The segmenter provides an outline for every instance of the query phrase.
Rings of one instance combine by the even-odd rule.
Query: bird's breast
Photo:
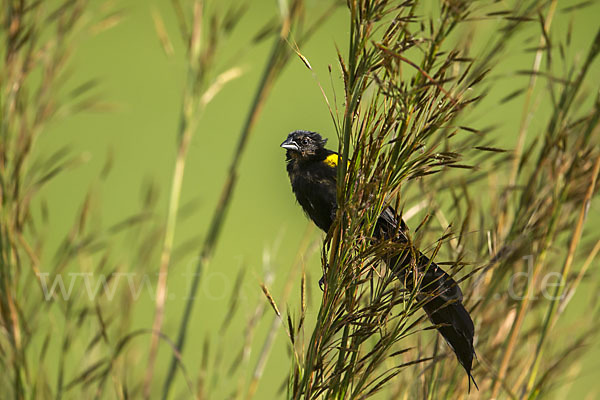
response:
[[[325,231],[329,230],[335,216],[335,212],[337,207],[337,188],[334,180],[327,178],[324,174],[319,171],[300,167],[291,162],[288,166],[288,172],[292,188],[298,202],[309,217],[318,227]]]

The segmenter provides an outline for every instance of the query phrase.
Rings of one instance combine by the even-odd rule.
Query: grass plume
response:
[[[436,20],[422,17],[420,3],[408,1],[399,4],[382,0],[348,1],[349,31],[348,52],[337,54],[344,82],[344,108],[341,115],[333,113],[343,161],[338,170],[338,221],[327,237],[323,249],[323,264],[327,283],[315,325],[305,351],[293,356],[288,398],[366,398],[391,385],[396,396],[434,398],[467,393],[468,381],[446,360],[447,347],[427,351],[419,337],[428,328],[418,310],[420,287],[404,291],[376,261],[390,252],[408,251],[392,243],[372,243],[374,223],[386,204],[395,204],[400,215],[414,184],[423,182],[421,195],[433,200],[451,195],[452,226],[439,210],[434,212],[443,223],[443,235],[435,240],[430,254],[438,260],[447,241],[452,250],[449,264],[454,274],[466,275],[461,279],[476,325],[477,353],[485,370],[475,374],[481,389],[476,395],[495,398],[503,391],[507,396],[534,398],[551,385],[547,376],[556,370],[551,361],[539,380],[543,346],[549,335],[564,288],[575,282],[569,273],[583,229],[587,207],[597,189],[595,162],[600,142],[598,135],[597,102],[584,116],[570,108],[598,51],[598,38],[594,40],[584,63],[566,79],[555,79],[549,61],[543,69],[542,56],[550,58],[549,31],[557,3],[526,2],[513,10],[494,11],[493,6],[476,6],[463,1],[442,2]],[[517,92],[526,96],[523,121],[530,120],[530,103],[537,76],[552,76],[545,88],[557,99],[548,115],[548,127],[525,147],[525,138],[536,134],[522,121],[514,154],[508,158],[490,133],[468,127],[464,112],[476,110],[495,85],[490,75],[518,32],[528,28],[538,17],[542,31],[528,90]],[[457,37],[474,21],[488,18],[493,14],[505,22],[490,32],[490,43],[478,56],[468,53],[473,44]],[[539,280],[557,270],[547,255],[569,248],[552,301],[529,303],[540,294]],[[522,272],[518,260],[525,256],[534,261],[532,276],[522,297],[513,292],[514,276]],[[485,181],[503,182],[499,187],[498,200],[476,201],[471,192],[480,190]],[[420,248],[432,237],[431,218],[426,217],[417,227],[414,242]],[[574,216],[579,214],[569,246],[564,238]],[[506,372],[530,370],[527,382],[522,374],[509,381]],[[590,340],[590,329],[574,340],[580,344]],[[539,311],[548,304],[544,323],[539,323]],[[478,242],[465,243],[465,235],[482,237]],[[536,350],[525,352],[534,337],[538,344]]]

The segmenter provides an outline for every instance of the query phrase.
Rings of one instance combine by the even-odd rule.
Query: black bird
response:
[[[474,327],[471,317],[462,304],[462,293],[457,283],[435,263],[419,251],[405,251],[400,254],[391,256],[385,263],[411,291],[414,280],[412,276],[413,264],[422,276],[419,301],[424,303],[423,307],[431,321],[455,353],[458,360],[465,370],[470,380],[478,387],[471,373],[472,361],[475,354],[473,345]],[[296,199],[310,219],[323,231],[328,232],[335,218],[337,207],[337,168],[339,157],[337,153],[325,148],[326,140],[315,132],[298,130],[289,134],[287,138],[281,145],[286,151],[287,170]],[[386,240],[394,240],[408,245],[407,228],[404,221],[400,220],[400,228],[393,208],[387,207],[379,216],[375,230],[375,238]]]

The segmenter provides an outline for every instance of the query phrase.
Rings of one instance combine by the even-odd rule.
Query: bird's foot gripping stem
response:
[[[329,267],[328,263],[325,263],[325,266],[323,274],[319,280],[318,285],[319,283],[319,287],[323,292],[325,291],[326,281],[326,274]]]

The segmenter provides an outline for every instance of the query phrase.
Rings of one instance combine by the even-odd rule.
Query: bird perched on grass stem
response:
[[[385,261],[389,268],[408,289],[412,291],[416,281],[412,271],[416,270],[421,282],[417,299],[436,328],[453,350],[458,360],[465,370],[469,378],[477,386],[471,373],[472,361],[475,354],[473,344],[474,326],[470,316],[462,304],[462,293],[458,285],[449,275],[422,253],[417,250],[390,255]],[[287,138],[281,145],[286,151],[287,170],[293,191],[299,204],[314,223],[324,231],[328,232],[335,218],[337,207],[337,168],[339,157],[337,153],[325,148],[326,140],[317,133],[308,131],[298,130],[289,134]],[[389,240],[408,245],[405,221],[399,221],[391,207],[387,207],[380,215],[375,227],[374,234],[377,239]]]

